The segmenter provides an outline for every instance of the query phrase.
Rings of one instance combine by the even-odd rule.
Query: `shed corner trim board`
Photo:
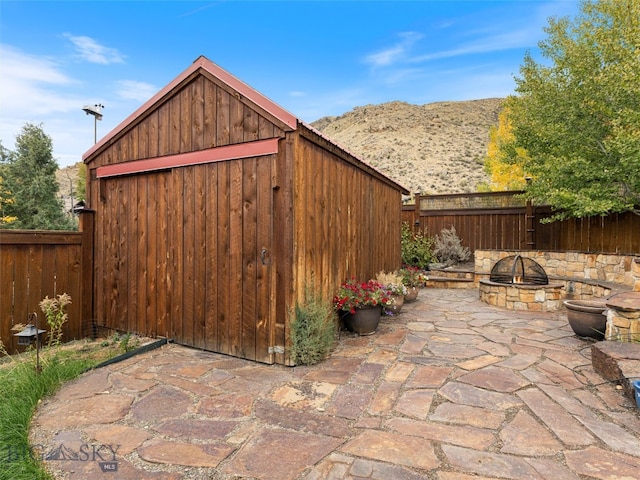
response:
[[[278,153],[278,137],[265,140],[219,147],[198,151],[152,158],[97,167],[96,178],[103,178],[142,173],[201,164],[237,159],[269,155]]]

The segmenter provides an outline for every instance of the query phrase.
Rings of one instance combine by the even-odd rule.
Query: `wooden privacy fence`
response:
[[[420,196],[416,194],[416,205],[403,205],[402,220],[416,231],[420,230],[431,236],[438,234],[442,229],[454,227],[463,244],[473,252],[478,249],[571,251],[597,253],[640,254],[640,216],[629,212],[601,217],[591,217],[561,221],[545,224],[540,222],[551,215],[550,207],[529,205],[517,195],[523,192],[490,192],[482,193]]]
[[[69,318],[63,329],[63,339],[80,338],[88,332],[82,320],[82,256],[83,236],[82,232],[38,231],[22,231],[0,230],[0,337],[8,352],[14,354],[16,345],[11,328],[17,324],[26,324],[30,313],[37,312],[40,329],[48,329],[45,317],[39,306],[40,301],[48,295],[50,299],[59,294],[66,293],[70,295],[72,302],[67,308]]]

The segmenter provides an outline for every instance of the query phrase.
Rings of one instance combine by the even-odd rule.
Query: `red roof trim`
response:
[[[253,157],[274,154],[278,152],[278,138],[214,148],[199,151],[140,160],[109,165],[97,168],[96,174],[97,178],[105,178],[167,169],[229,160]]]
[[[168,93],[196,71],[202,69],[228,85],[288,126],[294,131],[297,127],[297,118],[268,98],[237,78],[205,57],[201,55],[194,63],[122,122],[85,153],[82,157],[83,161],[88,158],[107,143],[125,128],[143,114]]]

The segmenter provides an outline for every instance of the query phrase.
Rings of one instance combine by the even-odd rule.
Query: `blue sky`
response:
[[[191,64],[202,54],[308,123],[328,115],[340,115],[357,106],[399,100],[415,104],[506,96],[513,93],[514,80],[527,50],[537,57],[537,43],[547,37],[543,30],[551,16],[575,16],[579,9],[577,1],[563,0],[500,1],[280,1],[120,1],[1,1],[0,6],[0,138],[4,146],[13,150],[15,137],[26,122],[42,123],[45,132],[52,137],[55,157],[61,166],[73,164],[93,145],[94,121],[81,110],[85,104],[104,104],[104,119],[97,124],[100,139]]]

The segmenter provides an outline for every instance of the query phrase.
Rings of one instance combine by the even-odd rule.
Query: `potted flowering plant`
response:
[[[428,278],[419,267],[411,266],[404,266],[399,272],[402,278],[402,282],[408,288],[408,292],[405,296],[405,301],[410,302],[415,300],[418,295],[418,288],[424,285],[428,279]]]
[[[386,306],[384,307],[385,313],[391,315],[399,313],[404,303],[404,298],[408,291],[407,287],[403,283],[402,276],[397,272],[388,272],[381,271],[376,276],[376,280],[382,285],[389,295],[390,300]]]
[[[351,330],[361,335],[365,335],[374,333],[378,325],[382,311],[382,307],[390,303],[389,295],[382,284],[375,280],[370,280],[366,282],[361,282],[353,278],[343,282],[333,300],[334,305],[336,309],[347,313],[343,318],[346,327]]]

